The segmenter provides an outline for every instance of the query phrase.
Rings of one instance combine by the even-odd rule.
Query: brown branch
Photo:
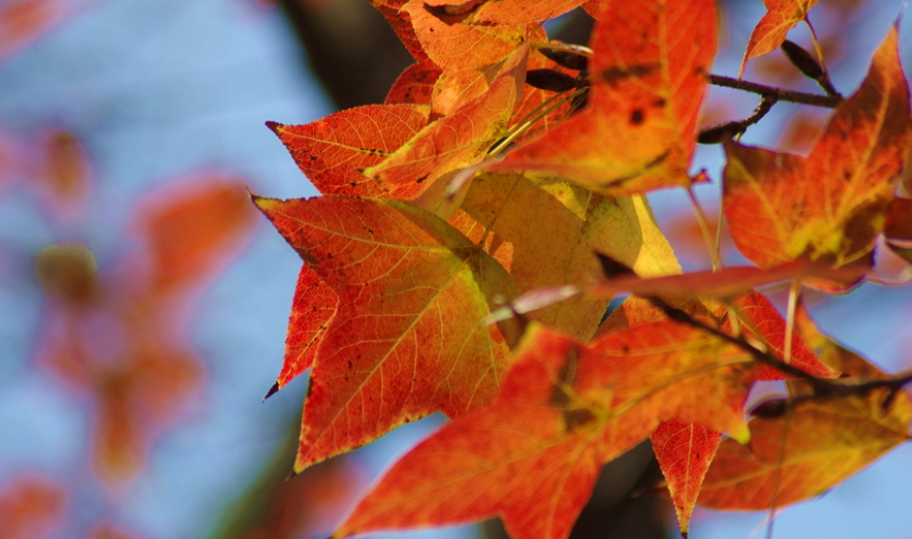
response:
[[[803,380],[813,387],[814,393],[808,396],[796,397],[791,400],[805,400],[810,399],[823,400],[866,395],[879,388],[890,388],[892,393],[883,406],[888,406],[894,395],[906,385],[912,382],[912,373],[908,372],[891,378],[856,382],[849,382],[842,380],[834,380],[817,377],[791,364],[786,363],[769,352],[760,350],[743,338],[730,335],[695,318],[683,310],[670,305],[658,297],[647,297],[648,301],[661,310],[672,320],[689,325],[737,346],[752,356],[755,360],[771,366],[784,374]]]
[[[709,79],[711,84],[759,94],[763,96],[775,96],[777,100],[828,108],[835,108],[841,104],[843,100],[839,95],[821,95],[782,89],[720,75],[710,74]]]

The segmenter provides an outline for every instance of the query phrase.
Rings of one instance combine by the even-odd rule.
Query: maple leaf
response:
[[[807,17],[809,11],[819,0],[763,0],[768,11],[762,18],[752,32],[739,72],[739,78],[742,77],[748,60],[775,50],[785,41],[788,31]]]
[[[721,444],[704,482],[698,503],[705,507],[728,510],[760,510],[783,506],[819,495],[871,463],[896,445],[907,441],[912,410],[907,393],[900,392],[893,403],[884,411],[884,404],[891,390],[883,388],[866,395],[823,401],[802,401],[778,418],[754,418],[750,423],[751,443],[748,447],[728,439]]]
[[[791,408],[779,408],[781,413],[753,419],[750,423],[751,441],[749,447],[724,440],[708,473],[698,503],[711,509],[756,510],[783,506],[819,495],[865,467],[893,447],[908,440],[912,411],[912,399],[903,391],[894,392],[889,388],[878,388],[869,393],[834,399],[797,401]],[[859,355],[844,348],[820,331],[809,316],[803,304],[798,303],[795,328],[804,342],[820,351],[820,360],[850,381],[885,379],[887,375]],[[811,389],[805,381],[789,381],[790,395],[811,395]]]
[[[594,53],[589,63],[591,84],[587,106],[583,110],[541,136],[518,147],[490,168],[505,170],[522,170],[569,180],[588,189],[607,194],[631,194],[661,187],[691,184],[687,172],[695,145],[698,113],[705,93],[706,77],[715,54],[716,20],[714,1],[672,2],[652,0],[644,2],[607,2],[595,27],[590,45]],[[673,33],[666,30],[671,27],[679,29]]]
[[[462,207],[480,223],[514,246],[510,271],[519,293],[586,280],[597,268],[598,264],[592,250],[608,251],[646,275],[660,275],[679,272],[680,268],[671,250],[657,226],[646,201],[641,198],[614,198],[595,194],[578,187],[563,183],[539,186],[516,173],[483,173],[474,179]],[[531,313],[530,317],[580,339],[587,339],[591,337],[603,315],[611,297],[580,296]]]
[[[521,75],[524,70],[526,48],[514,55],[515,66],[492,82],[490,89],[480,98],[464,107],[452,115],[432,122],[394,153],[375,166],[364,171],[365,176],[376,180],[397,200],[415,201],[446,175],[480,161],[494,141],[502,136],[520,90],[518,86],[522,82]],[[422,207],[432,211],[436,210],[445,193],[440,184],[432,199],[416,202]]]
[[[673,420],[660,423],[652,436],[653,448],[674,503],[681,532],[687,534],[690,518],[706,473],[720,443],[722,433],[704,425]],[[739,319],[739,325],[747,335],[760,336],[766,348],[780,360],[784,359],[785,337],[787,333],[785,321],[769,301],[759,292],[739,296],[731,302],[732,311]],[[646,299],[631,297],[612,313],[599,329],[600,336],[666,319],[666,315]],[[816,357],[798,334],[793,334],[790,355],[790,364],[818,377],[834,377],[839,371],[834,371]],[[783,378],[782,373],[767,364],[753,371],[754,380],[778,380]],[[704,306],[692,300],[684,304],[686,310],[704,317]],[[728,318],[720,329],[732,334],[732,322]],[[719,309],[710,305],[713,311]]]
[[[692,328],[668,320],[605,336],[587,347],[539,326],[533,326],[506,377],[499,397],[492,406],[449,423],[402,458],[360,503],[333,536],[338,538],[375,530],[472,521],[499,515],[513,539],[565,538],[586,501],[601,465],[623,453],[648,436],[663,419],[703,423],[719,430],[740,431],[745,427],[741,410],[756,364],[740,349]]]
[[[725,146],[728,162],[724,170],[723,203],[733,238],[741,253],[763,268],[803,257],[825,261],[838,268],[857,261],[867,269],[871,266],[875,238],[883,228],[887,209],[893,197],[896,179],[905,161],[912,132],[909,122],[909,93],[897,51],[897,33],[894,27],[876,52],[869,73],[858,90],[840,107],[807,158],[744,146],[729,141]],[[859,278],[839,280],[805,280],[839,293],[851,290]],[[853,150],[845,151],[849,140]]]
[[[334,196],[306,200],[254,199],[260,208],[320,279],[338,296],[338,311],[330,320],[315,355],[295,470],[299,471],[330,456],[364,445],[399,425],[441,411],[454,418],[493,400],[510,350],[498,326],[487,326],[486,317],[495,296],[511,297],[513,285],[504,269],[471,241],[434,215],[403,203]]]
[[[271,122],[267,124],[277,135],[289,151],[301,170],[322,194],[344,194],[376,198],[388,198],[387,191],[373,180],[367,178],[361,173],[367,168],[377,165],[411,139],[428,124],[429,110],[426,106],[406,104],[368,105],[342,111],[305,125],[289,126]]]

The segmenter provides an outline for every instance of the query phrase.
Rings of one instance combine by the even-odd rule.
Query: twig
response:
[[[814,390],[812,395],[795,397],[790,401],[835,399],[853,396],[862,396],[880,388],[891,388],[891,397],[904,386],[912,381],[912,373],[908,372],[891,378],[871,380],[860,382],[848,382],[844,380],[833,380],[817,377],[791,364],[784,362],[768,351],[762,351],[752,345],[743,337],[734,337],[695,318],[683,310],[670,305],[659,297],[646,297],[648,301],[661,310],[672,320],[692,326],[734,345],[748,353],[756,360],[771,366],[786,375],[800,379],[808,383]],[[887,406],[892,398],[888,397]]]
[[[709,79],[711,84],[759,94],[763,96],[775,96],[778,100],[827,108],[835,108],[844,101],[841,97],[832,95],[820,95],[782,89],[720,75],[710,74]]]
[[[743,133],[749,126],[754,124],[764,117],[778,100],[777,95],[766,95],[761,100],[754,112],[749,116],[741,120],[725,122],[704,128],[698,134],[698,142],[702,144],[717,144],[725,142]]]

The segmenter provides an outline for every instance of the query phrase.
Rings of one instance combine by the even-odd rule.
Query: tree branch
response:
[[[912,381],[912,373],[908,372],[891,378],[853,382],[820,378],[781,360],[770,352],[760,350],[743,338],[730,335],[695,318],[683,310],[670,305],[659,297],[647,297],[648,301],[661,310],[672,320],[689,325],[737,346],[752,356],[755,360],[771,366],[784,374],[803,380],[813,387],[814,394],[807,396],[795,397],[795,400],[817,399],[822,400],[866,395],[879,388],[889,388],[892,392],[883,406],[888,406],[896,392]]]
[[[731,88],[758,94],[764,96],[775,96],[777,100],[828,108],[835,108],[844,101],[839,95],[820,95],[782,89],[720,75],[709,74],[709,82],[714,85]]]

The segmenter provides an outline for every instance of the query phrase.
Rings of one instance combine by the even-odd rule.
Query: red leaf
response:
[[[806,18],[808,12],[819,0],[763,0],[768,11],[756,26],[751,35],[739,73],[739,79],[743,75],[746,64],[749,59],[768,53],[778,48],[784,41],[789,30]]]
[[[376,530],[467,522],[499,515],[512,539],[561,539],[567,537],[573,523],[588,498],[601,465],[627,450],[650,434],[661,420],[704,421],[722,430],[740,430],[744,427],[741,406],[746,395],[753,364],[741,351],[686,326],[667,321],[643,326],[602,338],[588,348],[538,326],[531,331],[505,379],[500,396],[492,406],[451,422],[399,460],[334,535],[338,538]],[[441,499],[447,503],[427,503]]]
[[[508,347],[499,329],[484,323],[495,295],[511,296],[512,285],[506,272],[480,248],[436,216],[405,204],[330,196],[306,200],[281,201],[257,198],[256,203],[314,271],[339,297],[338,313],[331,319],[314,357],[311,384],[306,403],[296,471],[336,454],[366,444],[401,424],[440,411],[456,417],[491,401],[497,392],[499,375],[507,361]]]
[[[594,191],[610,194],[631,194],[661,187],[691,184],[687,175],[696,138],[697,121],[706,86],[706,77],[715,54],[716,27],[715,2],[676,2],[652,0],[647,2],[608,2],[595,28],[591,43],[594,54],[589,63],[591,84],[588,105],[580,112],[540,137],[520,146],[490,168],[509,170],[523,170],[566,179]],[[674,34],[665,31],[669,26],[678,29]]]
[[[667,482],[674,504],[680,528],[685,537],[689,529],[689,522],[706,473],[721,441],[721,433],[700,425],[675,421],[668,421],[660,424],[651,437],[653,449]]]
[[[413,64],[405,69],[392,86],[385,100],[385,104],[407,104],[430,105],[435,84],[441,73],[441,69],[421,64]]]
[[[896,179],[903,166],[912,136],[908,89],[897,51],[897,33],[894,27],[877,51],[867,77],[857,92],[842,104],[807,158],[729,143],[725,146],[728,159],[724,175],[724,207],[733,238],[742,254],[766,269],[804,256],[838,268],[856,262],[870,269],[875,239],[883,228],[887,208],[893,197]],[[817,285],[837,293],[848,291],[858,283],[858,278],[844,279],[805,279],[806,283]],[[846,144],[851,144],[853,151],[846,151]]]
[[[413,137],[427,125],[429,110],[424,106],[399,104],[395,105],[369,105],[341,111],[306,125],[288,126],[276,123],[267,124],[278,135],[300,168],[322,194],[343,194],[376,198],[385,198],[389,196],[383,186],[363,175],[364,170],[380,163]]]

